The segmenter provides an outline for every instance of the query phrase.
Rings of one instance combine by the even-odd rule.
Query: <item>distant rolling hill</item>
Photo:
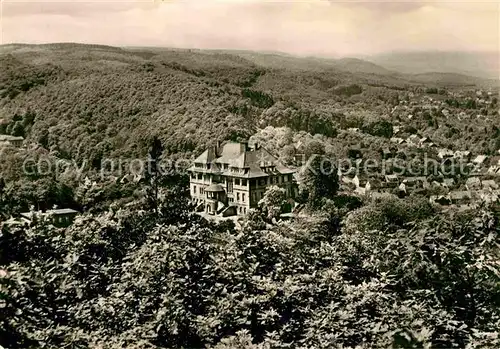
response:
[[[271,52],[235,51],[220,51],[240,56],[256,64],[267,68],[282,69],[317,71],[330,70],[360,74],[390,75],[395,73],[383,67],[368,61],[357,58],[339,58],[341,59],[308,56],[308,57],[296,56],[284,53]]]
[[[429,52],[400,52],[388,53],[372,56],[366,56],[362,58],[391,70],[406,74],[443,73],[453,73],[489,79],[499,79],[500,75],[500,56],[498,52],[440,52],[433,51]]]
[[[491,88],[499,87],[499,83],[498,79],[489,79],[455,73],[429,72],[426,73],[407,75],[412,81],[416,81],[425,84],[431,84],[439,86],[455,87],[474,86],[481,86]]]
[[[498,70],[494,63],[494,54],[484,55],[479,57],[469,54],[464,57],[450,53],[420,53],[390,54],[371,57],[356,58],[348,57],[343,58],[307,57],[294,56],[286,53],[265,53],[249,51],[220,51],[236,55],[265,68],[298,70],[303,71],[335,71],[339,73],[349,73],[370,79],[380,79],[390,81],[404,81],[416,83],[431,84],[439,86],[470,86],[479,85],[488,87],[497,86]]]

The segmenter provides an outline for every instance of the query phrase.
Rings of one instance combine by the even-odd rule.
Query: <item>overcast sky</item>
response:
[[[193,0],[153,2],[149,0],[120,1],[116,0],[99,0],[75,2],[2,0],[2,43],[34,43],[67,42],[95,43],[122,46],[161,46],[191,48],[214,48],[282,51],[296,54],[341,56],[371,54],[392,51],[433,50],[488,51],[498,52],[500,32],[499,25],[500,2],[492,0],[464,2],[458,1],[425,1],[375,2],[310,0],[298,1]]]

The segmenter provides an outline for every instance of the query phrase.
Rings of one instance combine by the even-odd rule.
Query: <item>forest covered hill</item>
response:
[[[500,76],[500,59],[499,52],[460,52],[417,51],[413,52],[394,52],[376,55],[371,57],[366,57],[366,59],[376,64],[381,65],[389,69],[404,73],[417,74],[433,72],[452,73],[461,74],[490,79],[498,79]]]
[[[482,85],[491,88],[491,81],[464,77],[452,74],[406,75],[392,72],[374,64],[356,59],[331,60],[319,58],[300,58],[287,55],[234,51],[210,51],[146,48],[121,48],[98,45],[67,44],[23,45],[12,44],[0,46],[0,64],[2,71],[0,82],[0,110],[3,126],[9,133],[22,135],[63,157],[99,163],[100,157],[144,154],[146,142],[153,136],[159,136],[165,143],[169,153],[182,153],[197,152],[216,139],[239,139],[249,137],[259,128],[267,126],[288,126],[295,130],[332,136],[338,129],[346,128],[345,115],[354,112],[364,113],[367,109],[379,116],[387,115],[406,93],[424,94],[429,87],[476,88]]]

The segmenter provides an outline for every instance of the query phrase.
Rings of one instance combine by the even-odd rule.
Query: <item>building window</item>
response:
[[[247,212],[246,208],[243,208],[244,214],[248,213]]]
[[[196,195],[196,186],[193,186],[193,194]]]
[[[203,195],[204,195],[204,189],[202,186],[200,189],[200,194]]]
[[[245,193],[242,193],[242,202],[245,202]]]
[[[202,174],[198,174],[197,177],[198,180],[202,180]]]
[[[235,185],[240,185],[240,179],[235,179]]]
[[[256,193],[254,191],[252,194],[252,200],[254,203],[257,199]]]
[[[242,180],[242,185],[245,186],[247,186],[247,180],[245,179]]]
[[[237,192],[237,196],[236,201],[238,201],[239,203],[240,199],[240,194],[241,193]]]

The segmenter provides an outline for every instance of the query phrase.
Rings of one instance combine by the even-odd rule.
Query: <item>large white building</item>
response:
[[[250,208],[257,207],[259,201],[263,196],[267,188],[271,185],[276,185],[285,189],[288,197],[293,198],[296,192],[296,184],[293,178],[294,170],[281,165],[276,158],[264,148],[257,145],[251,148],[245,143],[231,143],[226,144],[222,147],[218,146],[209,148],[194,160],[194,165],[189,169],[190,175],[190,193],[199,210],[203,210],[209,214],[226,216],[246,214]]]

